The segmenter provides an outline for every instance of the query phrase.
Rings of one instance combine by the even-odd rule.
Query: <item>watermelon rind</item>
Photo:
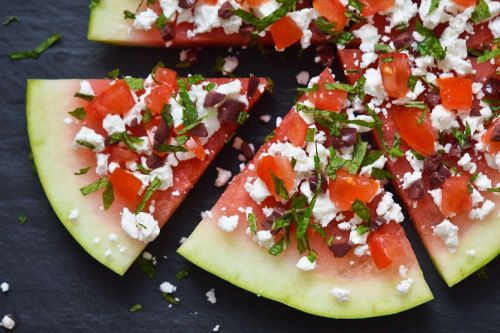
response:
[[[408,271],[408,277],[415,281],[407,294],[399,294],[396,289],[397,284],[401,281],[401,277],[382,273],[370,276],[361,272],[353,277],[327,276],[315,271],[302,271],[295,267],[294,263],[282,256],[274,257],[251,241],[225,232],[218,228],[216,221],[212,218],[205,218],[177,251],[181,255],[198,266],[237,286],[256,294],[285,304],[310,314],[333,318],[361,318],[381,316],[400,312],[419,305],[433,299],[433,296],[416,261]],[[340,302],[329,292],[334,287],[351,290],[350,301]]]

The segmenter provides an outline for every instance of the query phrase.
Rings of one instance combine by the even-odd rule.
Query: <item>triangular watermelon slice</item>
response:
[[[399,205],[393,201],[392,194],[384,190],[384,182],[380,180],[385,159],[378,151],[369,151],[367,142],[361,138],[360,133],[368,130],[375,125],[364,117],[355,117],[339,111],[345,107],[347,95],[333,79],[328,68],[318,77],[312,79],[307,92],[276,129],[273,138],[266,142],[247,166],[232,182],[212,210],[203,214],[203,220],[177,251],[193,263],[226,280],[259,295],[275,300],[309,313],[333,318],[357,318],[378,316],[399,312],[431,300],[432,295],[425,281],[416,258],[400,224],[404,218]]]
[[[206,79],[198,75],[177,80],[175,72],[159,66],[147,80],[128,78],[121,80],[28,80],[27,103],[28,129],[32,150],[40,179],[49,200],[59,218],[75,239],[97,260],[120,275],[124,274],[149,241],[153,240],[170,217],[241,122],[246,119],[246,114],[266,90],[267,80],[256,78]]]
[[[499,88],[498,57],[487,48],[496,49],[498,42],[493,37],[499,34],[494,28],[500,7],[492,2],[489,14],[478,20],[475,7],[454,7],[454,11],[438,6],[435,14],[444,13],[439,29],[432,30],[433,22],[426,14],[423,1],[419,8],[416,3],[406,10],[412,17],[402,30],[385,31],[390,22],[390,16],[374,15],[373,24],[356,25],[352,33],[360,39],[339,50],[338,54],[347,78],[351,84],[364,85],[365,101],[381,120],[381,127],[374,135],[379,147],[391,155],[387,163],[389,169],[396,177],[393,182],[408,211],[416,228],[440,274],[449,286],[456,284],[496,257],[500,252],[500,235],[498,186],[500,181],[497,143],[492,138],[498,127]],[[392,149],[395,138],[402,139],[398,149]],[[424,49],[430,43],[434,43],[431,51]],[[363,65],[366,59],[371,59],[369,66]],[[357,49],[360,41],[364,50]]]

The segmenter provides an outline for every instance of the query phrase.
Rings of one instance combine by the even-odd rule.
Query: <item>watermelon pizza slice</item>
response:
[[[92,2],[89,24],[88,39],[95,41],[123,45],[166,47],[244,46],[258,42],[275,46],[278,51],[295,44],[300,44],[303,49],[310,45],[335,40],[341,42],[350,39],[341,32],[351,18],[355,20],[357,15],[351,12],[351,7],[347,8],[338,0],[320,0],[308,1],[286,0],[250,0],[246,1],[222,0],[101,0]]]
[[[266,90],[267,80],[260,78],[205,79],[200,74],[178,79],[176,72],[158,65],[145,80],[136,78],[85,80],[29,80],[27,95],[28,132],[39,177],[51,204],[62,223],[87,252],[107,267],[119,274],[124,274],[146,245],[158,236],[161,228],[167,221],[240,123],[245,120],[250,109]]]
[[[416,258],[400,224],[404,219],[401,208],[394,200],[393,194],[385,189],[387,172],[383,169],[387,159],[380,150],[373,150],[365,139],[365,133],[375,126],[373,118],[355,114],[344,85],[335,81],[330,70],[326,69],[320,76],[312,79],[304,94],[275,130],[273,137],[264,144],[252,160],[232,182],[212,210],[202,213],[203,220],[177,251],[184,257],[210,272],[234,284],[257,294],[283,303],[309,313],[333,318],[358,318],[384,315],[405,310],[431,300],[432,295],[425,281]]]
[[[499,70],[500,3],[491,1],[456,1],[427,2],[408,2],[405,12],[407,22],[393,21],[399,16],[399,1],[350,29],[355,39],[345,48],[339,48],[338,54],[348,81],[364,88],[357,98],[360,113],[368,113],[377,118],[380,125],[375,132],[376,141],[389,159],[387,163],[389,169],[395,177],[393,182],[409,213],[415,226],[441,275],[449,286],[454,285],[496,257],[500,251],[499,184],[499,160],[500,120],[498,119],[499,101]]]

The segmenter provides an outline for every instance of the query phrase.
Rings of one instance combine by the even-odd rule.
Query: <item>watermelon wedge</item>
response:
[[[199,76],[176,80],[175,72],[160,67],[144,83],[144,87],[136,87],[144,81],[130,78],[128,85],[122,80],[29,80],[27,91],[27,113],[29,137],[39,177],[49,200],[61,222],[88,253],[104,265],[120,275],[124,274],[149,241],[153,240],[170,217],[237,127],[234,117],[239,118],[227,105],[234,104],[244,112],[248,112],[266,89],[267,81],[256,77],[237,79],[205,79]],[[186,97],[194,104],[195,119],[189,131],[183,132],[183,125],[189,125],[182,115],[187,106],[176,111],[170,93],[187,104]],[[185,82],[188,94],[180,98],[174,85],[181,84]],[[208,102],[209,89],[219,97],[218,101]],[[120,123],[127,129],[126,135],[119,132]],[[83,138],[83,128],[94,133]],[[115,133],[111,136],[108,131],[114,126]],[[167,123],[173,118],[174,126]],[[74,110],[73,117],[67,113]],[[170,94],[161,94],[166,89]],[[80,98],[73,96],[79,92]],[[100,143],[96,138],[104,138]],[[132,219],[124,222],[125,217]],[[126,118],[134,115],[135,119]]]
[[[260,295],[312,314],[335,318],[361,318],[385,315],[405,310],[431,300],[432,296],[410,245],[400,224],[404,218],[400,208],[383,188],[383,181],[374,178],[376,168],[381,172],[385,158],[378,152],[370,152],[359,133],[370,129],[374,124],[361,118],[354,118],[338,111],[345,108],[347,92],[337,89],[326,90],[319,87],[325,84],[335,85],[331,72],[327,68],[320,76],[312,79],[307,92],[276,129],[274,137],[264,144],[253,159],[233,181],[211,211],[203,213],[203,220],[177,251],[188,260],[210,272],[238,286]]]
[[[359,24],[351,29],[356,39],[337,52],[348,81],[353,85],[363,86],[366,99],[361,96],[359,113],[377,114],[382,124],[374,133],[377,144],[389,158],[386,166],[395,177],[393,184],[409,212],[414,225],[441,275],[449,286],[453,286],[495,258],[500,252],[499,200],[497,193],[500,179],[496,162],[497,144],[492,138],[498,124],[498,108],[499,88],[498,57],[488,51],[496,49],[498,33],[494,28],[500,8],[496,3],[490,3],[490,15],[478,20],[473,14],[475,7],[457,7],[453,13],[443,5],[436,7],[436,15],[445,12],[448,16],[433,30],[435,23],[425,13],[429,2],[415,3],[406,10],[411,16],[403,29],[385,29],[393,25],[394,13],[388,12],[387,16],[376,14],[371,24]],[[430,43],[438,43],[428,54],[424,47]]]

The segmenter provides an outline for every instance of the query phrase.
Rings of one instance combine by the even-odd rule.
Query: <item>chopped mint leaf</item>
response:
[[[335,180],[337,171],[343,167],[347,162],[346,160],[345,160],[341,157],[336,155],[336,153],[332,146],[329,148],[330,154],[330,160],[327,166],[326,167],[326,172],[330,179]]]
[[[352,159],[346,163],[347,171],[351,174],[356,174],[359,169],[361,164],[363,161],[367,151],[368,146],[368,142],[360,140],[359,141],[359,137],[358,140],[354,148],[352,155]]]
[[[44,52],[62,38],[59,33],[55,33],[47,39],[40,43],[35,49],[27,51],[19,51],[13,52],[9,54],[9,58],[14,61],[19,60],[31,58],[32,59],[36,59]]]
[[[394,61],[394,57],[384,57],[383,59],[382,57],[382,62],[385,63],[389,63]]]
[[[310,223],[309,226],[324,239],[326,238],[326,233],[324,229],[319,225],[315,223]]]
[[[153,279],[155,276],[155,267],[150,259],[149,261],[141,256],[139,256],[136,261],[136,262],[143,273],[147,274],[146,275],[149,279]]]
[[[144,307],[140,304],[136,304],[134,305],[129,308],[129,312],[134,313],[142,310],[143,308]]]
[[[368,232],[370,229],[367,225],[361,224],[362,225],[358,225],[355,229],[357,233],[358,231],[358,234],[362,235]]]
[[[111,206],[114,201],[114,195],[113,186],[111,181],[108,181],[108,182],[104,191],[102,195],[103,205],[104,209],[107,210]]]
[[[153,116],[152,117],[152,113],[150,109],[146,107],[144,111],[143,110],[142,119],[142,123],[147,124],[150,122]]]
[[[155,22],[155,25],[158,30],[164,29],[168,21],[162,10],[162,12],[158,17]]]
[[[351,210],[362,219],[365,221],[368,221],[370,217],[370,213],[369,209],[361,200],[357,199],[352,203]]]
[[[199,83],[205,80],[205,77],[199,74],[195,74],[197,75],[192,75],[187,78],[188,84],[190,85],[194,85]]]
[[[414,150],[411,151],[411,152],[415,157],[418,160],[425,160],[425,157],[416,151]]]
[[[373,167],[371,173],[372,177],[379,180],[383,180],[388,179],[390,180],[395,179],[395,176],[391,173],[388,171],[379,168]]]
[[[271,175],[273,182],[275,191],[279,196],[285,200],[289,200],[289,198],[288,193],[284,184],[283,180],[276,176],[275,176],[273,172],[271,170]]]
[[[240,125],[244,124],[247,119],[248,119],[249,115],[247,112],[243,111],[241,111],[238,116],[237,123]]]
[[[411,75],[410,76],[407,85],[408,88],[413,92],[415,89],[416,85],[418,81],[418,77]]]
[[[3,26],[8,26],[12,23],[14,22],[18,22],[21,20],[16,16],[9,16],[8,18],[3,21]]]
[[[20,224],[24,224],[28,222],[29,219],[28,216],[24,215],[20,215],[19,217],[18,215],[18,220]]]
[[[92,101],[94,97],[95,96],[78,93],[75,93],[74,97],[82,99],[88,101]]]
[[[149,175],[151,171],[145,167],[142,163],[138,163],[140,164],[137,164],[137,169],[143,174]]]
[[[426,103],[418,101],[408,101],[410,102],[406,102],[404,106],[408,108],[415,108],[424,110],[428,108],[427,107]]]
[[[374,48],[375,52],[388,53],[395,51],[389,46],[381,43],[377,43]]]
[[[107,73],[107,77],[113,79],[113,80],[118,78],[120,72],[119,68],[117,68],[112,70]]]
[[[466,122],[464,131],[458,130],[460,129],[455,129],[452,134],[454,134],[453,135],[459,144],[461,148],[463,148],[467,142],[471,135],[471,130],[469,124]]]
[[[328,248],[329,247],[331,247],[333,243],[334,239],[334,235],[332,234],[327,241]]]
[[[83,175],[87,173],[90,169],[90,165],[89,167],[83,168],[79,170],[80,171],[74,173],[74,175]]]
[[[490,192],[495,193],[500,192],[500,187],[497,187],[493,188],[489,188],[488,187],[487,192]]]
[[[182,135],[186,134],[187,133],[201,123],[206,119],[211,117],[215,117],[218,113],[211,111],[213,112],[208,112],[204,115],[198,118],[188,126],[186,126],[182,129],[177,132],[178,135]],[[248,114],[246,112],[242,111],[239,116],[238,121],[242,121],[242,123],[248,118]],[[179,136],[177,138],[177,142],[181,144],[183,144],[182,140],[181,139],[180,141]],[[245,113],[244,117],[243,115],[242,117],[241,113]],[[247,118],[242,118],[245,117]]]
[[[89,6],[89,10],[90,8],[91,10],[96,7],[100,4],[100,0],[90,0]]]
[[[440,0],[431,0],[431,3],[429,9],[427,13],[427,16],[432,14],[439,6],[440,2]]]
[[[92,144],[86,141],[80,140],[76,140],[76,144],[77,142],[78,144],[87,148],[91,150],[94,150],[95,148],[96,147]]]
[[[306,134],[306,141],[309,142],[314,142],[314,138],[316,133],[316,129],[314,128],[308,128]]]
[[[184,147],[180,145],[172,145],[166,144],[162,144],[158,147],[157,151],[160,152],[166,152],[170,153],[174,152],[187,152],[188,150]]]
[[[309,251],[309,252],[307,256],[308,261],[309,259],[309,262],[314,263],[317,257],[317,253],[313,250]]]
[[[250,231],[255,234],[256,232],[257,227],[256,224],[256,218],[255,214],[251,213],[247,215],[247,218],[248,222]]]
[[[139,144],[143,142],[143,139],[136,137],[130,136],[127,132],[123,132],[121,133],[115,133],[112,135],[110,137],[109,143],[111,144],[115,144],[121,141],[122,142],[126,145],[128,149],[132,151],[136,151],[136,149],[135,144]]]
[[[349,93],[351,93],[355,91],[355,87],[348,84],[341,83],[337,82],[333,83],[325,83],[324,86],[326,90],[340,90],[345,91]]]
[[[155,177],[146,190],[145,193],[136,209],[135,214],[138,214],[143,211],[146,204],[153,194],[154,192],[158,190],[161,185],[162,184],[160,179],[156,177]]]
[[[424,37],[424,41],[417,43],[417,48],[418,52],[422,55],[429,55],[433,56],[436,60],[443,60],[446,55],[446,51],[441,45],[438,38],[435,35],[433,31],[428,29],[423,26],[420,20],[417,20],[415,29],[418,33]]]
[[[422,125],[424,121],[426,113],[427,113],[427,108],[424,108],[421,113],[417,121],[418,126],[419,125]]]
[[[71,114],[70,115],[80,120],[84,120],[86,116],[86,112],[84,108],[83,107],[79,107],[74,110],[67,113]]]
[[[190,270],[185,269],[181,270],[175,274],[176,281],[177,279],[178,281],[183,279],[187,277],[191,272],[189,271]]]
[[[324,33],[328,35],[334,36],[338,35],[338,32],[334,30],[336,25],[335,21],[333,23],[329,21],[325,18],[323,17],[319,17],[314,21],[317,27]]]
[[[268,252],[272,255],[275,256],[279,255],[284,249],[284,237],[281,237],[269,250]]]
[[[491,15],[488,4],[487,4],[485,0],[479,0],[479,1],[475,7],[474,11],[471,16],[471,20],[475,23],[478,23],[490,17]]]
[[[167,302],[173,305],[177,305],[180,304],[180,300],[179,302],[178,298],[174,297],[172,294],[162,293],[164,297]]]
[[[100,178],[96,181],[84,187],[80,188],[80,192],[85,196],[90,194],[101,189],[103,189],[107,187],[108,181],[105,177],[101,177],[103,178]]]
[[[269,15],[263,18],[264,19],[259,19],[251,13],[243,10],[239,8],[233,11],[233,14],[240,17],[244,22],[254,25],[259,32],[264,30],[284,16],[295,7],[296,0],[280,0],[281,6],[276,10]]]
[[[141,78],[125,77],[124,79],[130,89],[135,91],[144,89],[144,80]]]
[[[389,155],[393,157],[400,157],[404,156],[404,152],[399,148],[400,142],[400,137],[399,133],[396,133],[394,136],[393,144],[389,151]]]
[[[371,151],[368,155],[367,154],[364,158],[360,166],[361,167],[373,164],[376,161],[384,154],[382,152],[378,150],[373,150],[375,151]]]
[[[347,5],[359,11],[360,12],[362,12],[363,8],[363,4],[360,1],[356,0],[349,0]]]
[[[216,86],[217,85],[213,82],[210,82],[205,86],[205,90],[209,92],[213,90]]]
[[[341,33],[339,37],[336,40],[336,44],[339,45],[346,45],[351,41],[354,39],[354,35],[350,32],[346,31],[342,33]]]
[[[500,48],[496,48],[495,50],[489,51],[491,50],[486,50],[484,54],[484,55],[481,56],[477,58],[477,62],[479,63],[483,63],[500,56]]]
[[[134,19],[136,18],[136,14],[135,13],[128,10],[125,10],[123,11],[124,19]]]
[[[196,110],[195,106],[193,102],[190,98],[188,92],[185,80],[179,78],[178,82],[180,102],[181,106],[183,106],[183,122],[185,127],[195,122],[198,117],[198,114]]]

